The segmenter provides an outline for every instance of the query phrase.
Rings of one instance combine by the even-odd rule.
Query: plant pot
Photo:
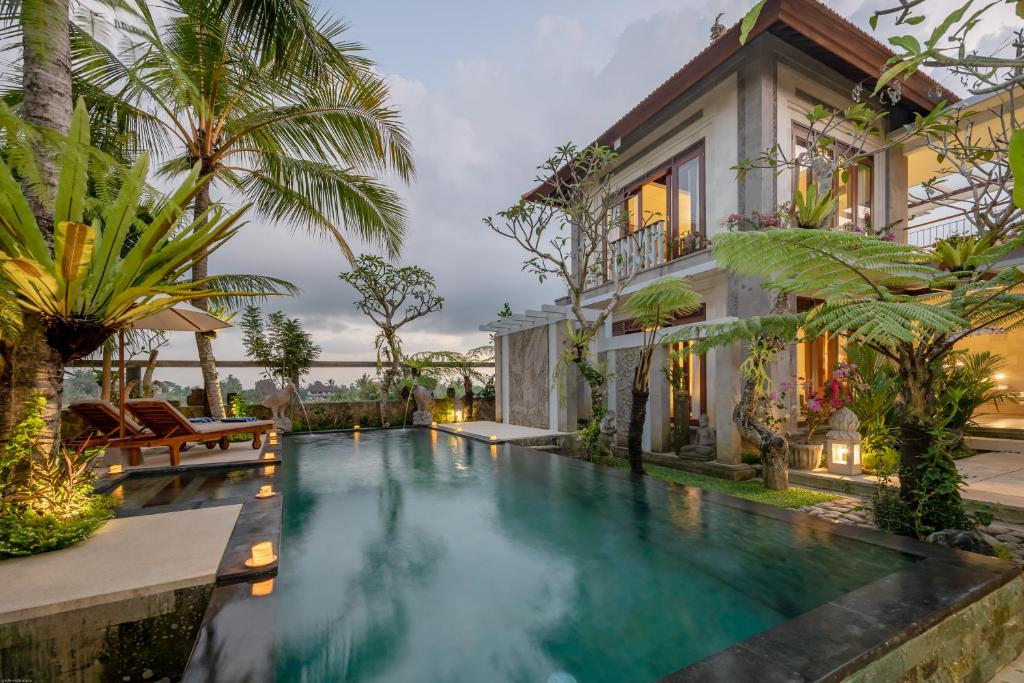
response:
[[[823,449],[823,444],[817,443],[790,443],[790,450],[789,463],[791,467],[800,470],[813,470],[818,467]]]

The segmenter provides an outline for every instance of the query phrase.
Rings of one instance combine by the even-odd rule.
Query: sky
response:
[[[511,205],[534,184],[536,166],[562,142],[588,143],[709,43],[709,30],[720,11],[727,26],[740,19],[750,3],[735,0],[693,1],[520,0],[512,3],[489,0],[395,0],[357,3],[319,0],[318,9],[348,22],[347,39],[362,42],[388,83],[412,140],[416,177],[410,184],[396,184],[406,203],[410,231],[399,263],[419,265],[434,274],[445,308],[402,329],[405,351],[465,350],[488,342],[489,334],[478,331],[507,301],[515,312],[538,307],[562,294],[557,282],[538,283],[535,277],[521,271],[524,253],[515,243],[488,230],[481,219]],[[376,329],[351,305],[357,294],[336,277],[348,264],[336,247],[282,224],[271,225],[257,218],[211,259],[211,272],[254,272],[285,278],[302,288],[299,297],[274,299],[263,306],[299,318],[323,350],[322,359],[373,360]],[[862,26],[878,4],[856,0],[833,0],[827,4]],[[226,330],[214,342],[220,360],[245,358],[238,330]],[[178,333],[161,355],[167,358],[196,358],[192,336]],[[159,371],[156,376],[182,383],[198,384],[199,371]],[[315,371],[309,378],[349,382],[362,371]],[[233,371],[248,385],[255,379],[255,372],[222,369],[222,377]],[[952,6],[951,0],[930,0],[936,8]],[[1004,34],[1006,26],[993,26],[992,33]],[[354,242],[356,251],[371,251]]]

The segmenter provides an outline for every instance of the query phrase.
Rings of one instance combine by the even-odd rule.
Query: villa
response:
[[[730,321],[768,313],[773,299],[755,280],[732,275],[717,265],[707,246],[731,214],[772,213],[809,182],[808,174],[755,169],[741,182],[734,167],[776,145],[791,159],[804,150],[807,133],[805,113],[819,104],[838,111],[853,104],[855,93],[869,94],[879,69],[893,53],[865,32],[816,0],[769,0],[745,45],[740,44],[737,27],[724,33],[601,134],[595,141],[619,153],[608,183],[619,193],[631,234],[607,241],[604,277],[593,282],[582,303],[595,313],[606,305],[615,280],[633,275],[625,295],[662,276],[684,276],[705,299],[703,310],[678,320],[672,331],[694,324]],[[902,81],[896,97],[869,100],[886,113],[886,129],[869,139],[870,162],[833,181],[839,228],[890,227],[896,240],[927,247],[938,238],[970,232],[972,226],[935,202],[921,199],[920,183],[947,172],[937,168],[935,153],[923,147],[883,147],[888,135],[944,100],[953,104],[959,98],[920,72]],[[572,432],[579,418],[590,414],[589,393],[571,372],[558,377],[555,366],[565,340],[565,299],[480,326],[495,333],[498,419],[516,424]],[[673,422],[707,415],[717,437],[717,463],[727,469],[740,466],[741,438],[731,419],[740,392],[740,350],[737,344],[689,360],[690,414],[677,415],[665,374],[654,371],[643,440],[644,451],[666,451]],[[623,313],[615,312],[596,340],[596,354],[612,374],[606,406],[617,414],[620,445],[624,443],[632,377],[642,337],[638,326]],[[774,362],[773,380],[796,382],[800,395],[790,396],[794,408],[824,383],[843,355],[841,342],[833,337],[794,345]],[[1007,356],[1006,384],[1014,390],[1024,388],[1024,365],[1015,333],[973,337],[967,346],[976,351],[991,350]],[[654,367],[664,367],[672,349],[664,345],[655,352]],[[526,200],[545,192],[543,185],[525,193]],[[836,135],[836,147],[849,143],[849,136]],[[962,186],[943,198],[966,196]],[[812,302],[797,296],[798,309]]]

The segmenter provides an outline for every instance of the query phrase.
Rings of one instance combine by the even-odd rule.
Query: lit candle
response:
[[[274,555],[272,543],[269,541],[265,541],[256,544],[251,547],[251,557],[245,561],[245,565],[249,567],[260,567],[268,565],[276,561],[277,557]]]
[[[251,595],[254,597],[261,597],[269,595],[273,592],[274,584],[274,579],[270,578],[259,582],[253,583],[251,589]]]
[[[112,475],[119,474],[123,472],[123,466],[120,464],[113,464],[108,467],[108,473]]]
[[[358,431],[360,429],[360,425],[358,423],[353,425],[353,429],[354,431]]]
[[[265,451],[264,456],[263,456],[265,460],[271,460],[275,458],[275,454],[273,452],[267,451],[266,453]]]
[[[266,498],[270,497],[274,495],[272,485],[262,485],[256,497],[262,498]]]
[[[490,435],[489,437],[489,441],[494,442],[498,441],[497,440],[497,436],[495,435]]]
[[[437,423],[436,421],[432,421],[431,424],[431,428],[435,428],[437,427]]]

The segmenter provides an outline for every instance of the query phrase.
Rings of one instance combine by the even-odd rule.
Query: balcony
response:
[[[955,236],[966,236],[976,234],[976,227],[965,218],[950,220],[946,217],[925,223],[911,226],[906,231],[907,243],[914,246],[923,247],[930,247],[937,241]]]
[[[623,279],[641,271],[656,267],[690,254],[705,250],[707,246],[707,239],[698,233],[690,233],[674,240],[665,221],[658,221],[635,231],[629,235],[609,242],[607,247],[606,264],[603,278],[594,278],[594,286]]]

